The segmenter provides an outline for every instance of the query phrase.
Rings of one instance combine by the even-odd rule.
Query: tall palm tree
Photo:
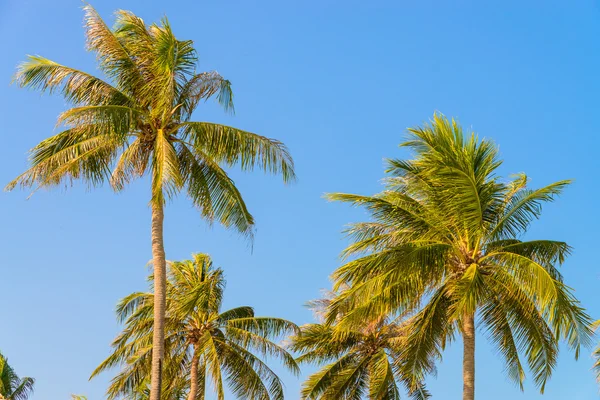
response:
[[[19,377],[14,370],[8,363],[7,359],[0,352],[0,399],[5,400],[27,400],[32,393],[35,381],[34,379],[29,377],[19,378]]]
[[[245,306],[222,311],[221,307],[225,283],[222,270],[213,268],[211,258],[205,254],[195,254],[193,260],[169,263],[167,284],[165,380],[168,384],[163,389],[162,399],[175,400],[183,399],[194,400],[205,398],[207,380],[211,383],[218,399],[223,400],[225,391],[223,380],[227,381],[230,390],[238,397],[258,400],[283,399],[283,386],[281,380],[259,356],[279,356],[285,367],[298,374],[298,368],[293,358],[288,352],[273,341],[276,337],[298,332],[298,326],[280,318],[256,317],[252,308]],[[134,293],[122,299],[117,308],[118,319],[125,322],[125,328],[113,343],[114,352],[93,372],[92,377],[117,365],[122,365],[123,369],[113,380],[108,392],[108,398],[113,399],[123,395],[129,398],[143,398],[148,383],[152,337],[154,293]]]
[[[539,189],[527,189],[528,178],[521,174],[505,183],[495,175],[500,164],[497,148],[491,141],[479,139],[473,134],[466,138],[457,122],[436,114],[430,124],[409,130],[410,139],[403,144],[417,154],[413,160],[390,160],[388,171],[391,175],[383,192],[374,196],[331,194],[329,198],[363,207],[372,215],[373,221],[353,225],[348,232],[354,242],[345,250],[344,257],[357,256],[334,272],[335,282],[352,286],[331,308],[329,319],[335,319],[336,308],[353,306],[340,324],[350,326],[368,315],[415,310],[402,359],[402,371],[419,382],[432,367],[434,361],[456,334],[462,336],[464,349],[463,368],[463,400],[473,400],[475,396],[475,334],[477,326],[484,329],[505,360],[509,377],[522,387],[525,376],[521,355],[525,355],[535,383],[542,393],[556,363],[558,339],[565,339],[578,356],[581,345],[588,345],[591,337],[590,319],[565,283],[558,269],[571,249],[565,242],[549,240],[523,240],[523,236],[532,221],[540,217],[542,204],[554,200],[570,182],[560,181]]]
[[[233,110],[231,83],[215,72],[196,73],[198,57],[191,40],[177,40],[166,17],[158,24],[146,25],[142,19],[127,11],[116,11],[116,25],[111,30],[91,6],[87,5],[85,9],[85,24],[88,49],[96,53],[100,70],[108,77],[107,81],[39,56],[30,56],[18,69],[15,80],[21,86],[49,92],[60,91],[67,102],[74,107],[58,116],[58,125],[64,130],[33,147],[30,156],[31,167],[7,186],[8,191],[17,185],[46,187],[81,179],[91,186],[97,186],[108,180],[114,190],[120,191],[132,180],[148,174],[152,180],[150,204],[152,212],[151,236],[156,295],[152,389],[151,400],[159,400],[163,358],[165,290],[165,252],[163,242],[163,209],[166,201],[183,190],[208,221],[218,220],[227,227],[233,227],[246,235],[251,235],[254,222],[240,194],[222,166],[238,164],[247,171],[257,167],[273,173],[280,173],[286,182],[294,179],[293,162],[285,146],[280,142],[227,126],[206,122],[191,122],[192,114],[201,101],[213,97],[227,110]]]
[[[389,317],[377,317],[364,320],[348,329],[338,330],[336,324],[328,324],[322,319],[335,295],[309,303],[319,321],[301,326],[301,332],[291,338],[290,349],[300,354],[296,361],[303,363],[313,363],[323,366],[320,370],[309,376],[303,385],[301,393],[302,399],[345,400],[367,398],[373,400],[391,400],[400,399],[399,381],[411,385],[410,379],[406,379],[396,367],[408,334],[405,316]],[[423,385],[417,390],[412,390],[413,399],[424,399],[430,397]]]

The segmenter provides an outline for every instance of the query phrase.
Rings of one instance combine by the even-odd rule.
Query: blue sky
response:
[[[597,155],[600,78],[600,4],[596,1],[384,1],[370,2],[358,1],[182,1],[102,0],[93,4],[109,22],[115,9],[129,9],[151,22],[167,14],[178,37],[195,40],[203,70],[217,70],[233,82],[237,114],[229,117],[211,102],[200,107],[194,118],[230,124],[284,141],[289,147],[297,163],[298,183],[286,187],[275,177],[231,171],[258,223],[253,252],[244,238],[215,226],[211,230],[183,196],[167,206],[165,232],[167,257],[176,261],[196,252],[208,252],[227,274],[226,306],[253,305],[257,314],[283,317],[302,324],[312,320],[303,304],[329,285],[328,276],[339,264],[338,255],[345,242],[340,232],[347,223],[365,218],[364,212],[322,200],[323,192],[340,191],[369,194],[379,191],[384,157],[407,157],[398,147],[407,127],[423,123],[436,111],[455,117],[481,135],[496,140],[505,161],[501,173],[527,172],[535,187],[568,177],[576,181],[556,203],[546,208],[543,218],[532,227],[529,236],[568,241],[575,249],[564,268],[565,277],[594,318],[600,318],[598,298],[597,234],[600,223]],[[116,301],[133,290],[144,290],[150,251],[149,185],[144,179],[118,195],[105,188],[90,192],[80,184],[66,190],[39,191],[29,201],[24,190],[0,194],[0,317],[0,348],[20,374],[37,378],[34,400],[67,398],[70,393],[85,393],[93,400],[102,398],[110,375],[88,382],[88,375],[109,352],[109,343],[119,329],[113,315]],[[67,107],[61,98],[26,91],[9,84],[15,66],[30,53],[97,74],[93,55],[85,52],[80,1],[0,0],[0,34],[3,38],[0,71],[0,137],[0,184],[4,185],[26,167],[26,151],[53,132],[56,116]],[[587,351],[578,362],[565,350],[543,399],[591,399],[599,397]],[[541,397],[529,383],[523,395],[503,374],[503,366],[481,333],[477,349],[477,396],[483,399],[535,399]],[[456,342],[445,354],[436,378],[427,380],[435,399],[458,399],[462,390],[460,344]],[[284,374],[289,399],[297,399],[300,380]]]

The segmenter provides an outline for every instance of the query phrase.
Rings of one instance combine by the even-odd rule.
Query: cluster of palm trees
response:
[[[365,208],[371,220],[354,224],[346,231],[352,242],[343,253],[344,264],[333,273],[334,289],[324,298],[310,303],[319,322],[300,327],[284,319],[256,316],[250,306],[221,310],[225,286],[222,269],[214,268],[208,254],[195,254],[190,261],[167,262],[163,240],[164,206],[183,191],[208,222],[217,221],[251,239],[255,222],[225,167],[256,168],[281,176],[285,183],[295,180],[294,165],[287,148],[279,141],[228,126],[191,120],[200,102],[214,97],[226,110],[233,111],[231,83],[215,72],[196,72],[197,54],[191,41],[176,39],[166,18],[151,26],[129,11],[117,11],[115,26],[110,29],[91,6],[84,6],[87,47],[97,55],[98,65],[108,81],[35,55],[19,66],[15,80],[18,86],[61,94],[72,107],[57,118],[61,131],[31,149],[30,168],[6,187],[48,187],[80,180],[94,187],[107,182],[117,192],[137,177],[150,176],[152,267],[149,292],[131,294],[120,301],[116,314],[125,327],[112,344],[113,352],[91,375],[120,367],[108,390],[108,398],[168,400],[216,398],[223,399],[226,393],[244,399],[283,399],[283,383],[267,362],[276,356],[290,372],[299,374],[299,363],[314,363],[321,367],[302,384],[303,399],[398,399],[403,391],[418,400],[431,397],[424,384],[447,347],[457,336],[463,338],[463,400],[475,399],[475,330],[484,331],[506,362],[507,375],[523,389],[526,366],[541,393],[556,364],[559,342],[564,340],[576,355],[592,341],[592,323],[558,270],[571,249],[565,242],[522,239],[530,223],[540,217],[542,205],[555,199],[570,182],[561,181],[539,189],[530,189],[525,174],[504,181],[497,174],[501,161],[494,143],[471,134],[465,135],[457,122],[436,113],[429,124],[409,130],[409,139],[401,144],[414,152],[411,160],[389,160],[384,190],[373,196],[333,193],[327,198]],[[19,379],[0,356],[0,399],[25,399],[34,384],[30,378]]]

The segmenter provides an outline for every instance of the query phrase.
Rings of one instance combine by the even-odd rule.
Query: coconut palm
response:
[[[283,383],[261,357],[272,356],[280,358],[287,369],[298,374],[298,368],[292,356],[272,340],[297,331],[299,327],[283,319],[264,317],[256,317],[252,308],[245,306],[222,311],[221,307],[225,283],[222,270],[213,268],[211,258],[205,254],[195,254],[193,260],[169,263],[168,267],[165,347],[166,353],[164,374],[166,384],[161,398],[171,400],[187,399],[192,400],[205,398],[207,380],[211,383],[217,399],[224,399],[224,379],[232,393],[241,398],[252,399],[283,399]],[[122,370],[113,380],[107,394],[110,400],[123,395],[127,398],[144,398],[143,394],[147,389],[151,361],[154,294],[150,293],[134,293],[122,299],[117,308],[118,319],[125,322],[125,328],[113,343],[114,352],[93,372],[92,377],[117,365],[122,365]]]
[[[246,235],[251,235],[254,222],[240,194],[222,166],[236,164],[247,170],[258,168],[281,174],[286,182],[294,179],[293,162],[285,146],[280,142],[227,126],[206,122],[195,122],[190,119],[200,102],[214,96],[226,110],[233,110],[231,83],[215,72],[196,72],[198,56],[191,40],[177,40],[166,17],[158,24],[146,25],[142,19],[127,11],[117,11],[115,28],[110,29],[91,6],[87,5],[85,9],[85,25],[88,49],[96,53],[99,68],[109,80],[104,80],[39,56],[30,56],[18,69],[15,80],[21,86],[52,93],[58,90],[72,107],[57,117],[61,132],[41,142],[30,151],[31,167],[7,186],[7,191],[20,184],[26,187],[47,187],[80,179],[94,187],[108,180],[114,190],[119,191],[136,178],[149,175],[151,180],[152,244],[156,296],[152,385],[152,400],[159,400],[161,367],[163,358],[165,285],[165,252],[163,242],[164,203],[183,190],[208,221],[217,220],[227,227],[232,227]]]
[[[565,283],[558,269],[571,249],[565,242],[549,240],[526,240],[522,238],[531,222],[540,217],[542,205],[553,200],[570,182],[560,181],[539,189],[529,189],[527,176],[521,174],[504,183],[496,175],[500,163],[497,148],[491,141],[479,139],[473,134],[465,138],[459,123],[436,114],[430,124],[409,130],[409,140],[402,144],[417,153],[413,160],[390,160],[388,171],[391,175],[383,192],[374,196],[333,193],[328,198],[364,207],[374,220],[350,226],[348,233],[354,242],[344,252],[345,257],[356,256],[333,273],[337,285],[346,284],[352,287],[331,308],[329,320],[336,318],[336,308],[353,306],[340,324],[350,327],[367,316],[415,310],[400,367],[405,375],[413,375],[416,384],[428,373],[446,345],[457,335],[462,336],[464,349],[463,368],[463,400],[473,400],[475,395],[475,334],[477,326],[485,331],[504,359],[508,376],[522,388],[525,374],[521,356],[525,357],[535,383],[542,393],[556,363],[559,339],[565,339],[577,357],[581,346],[590,344],[590,319]]]
[[[335,324],[328,324],[322,319],[335,295],[309,303],[319,322],[303,325],[299,334],[292,337],[290,347],[295,352],[299,353],[298,362],[321,365],[321,369],[307,378],[302,387],[301,394],[303,399],[338,400],[367,398],[373,400],[392,400],[400,398],[399,381],[410,385],[410,380],[400,375],[400,370],[395,367],[400,356],[408,333],[406,329],[407,324],[403,315],[392,318],[387,316],[364,320],[359,324],[354,324],[350,329],[338,330]],[[422,385],[418,390],[414,390],[412,394],[414,399],[422,399],[430,397]]]
[[[34,379],[29,377],[21,378],[17,375],[13,368],[9,365],[7,359],[0,352],[0,399],[5,400],[27,400],[32,393],[35,381]]]

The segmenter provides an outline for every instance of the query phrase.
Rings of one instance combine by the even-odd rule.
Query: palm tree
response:
[[[34,379],[29,377],[19,378],[15,371],[8,363],[7,359],[0,352],[0,399],[5,400],[27,400],[32,393],[35,381]]]
[[[293,162],[285,146],[280,142],[227,126],[206,122],[191,122],[192,114],[201,101],[215,96],[225,110],[233,110],[231,83],[215,72],[196,72],[198,58],[192,41],[176,39],[166,17],[158,24],[146,25],[142,19],[127,11],[116,11],[116,25],[111,30],[91,6],[85,5],[85,24],[88,49],[96,53],[100,70],[108,77],[107,81],[39,56],[30,56],[18,69],[15,80],[20,86],[51,92],[60,91],[67,102],[74,106],[58,116],[58,125],[65,130],[39,143],[30,151],[31,168],[7,185],[7,191],[19,184],[26,187],[46,187],[81,179],[91,186],[97,186],[108,180],[114,190],[120,191],[131,181],[147,174],[151,176],[152,247],[156,295],[152,389],[151,400],[159,400],[163,358],[165,290],[165,252],[163,242],[163,211],[166,201],[183,190],[208,221],[218,220],[227,227],[232,227],[251,237],[254,222],[240,194],[222,166],[238,164],[247,171],[257,167],[273,173],[280,173],[286,182],[294,179]]]
[[[400,398],[399,381],[410,385],[410,380],[400,375],[400,370],[396,367],[407,336],[405,316],[389,317],[378,317],[355,324],[348,329],[338,330],[335,324],[326,324],[323,317],[336,294],[331,294],[325,298],[309,303],[319,322],[303,325],[299,334],[291,337],[290,349],[300,354],[296,361],[303,363],[315,363],[322,366],[320,370],[309,376],[303,385],[301,393],[303,399],[338,400],[367,398],[373,400],[394,400]],[[423,399],[430,397],[423,385],[412,392],[412,398]]]
[[[299,331],[296,325],[283,319],[255,316],[252,308],[247,306],[221,311],[225,282],[222,269],[213,269],[210,257],[205,254],[195,254],[193,260],[168,263],[167,302],[165,323],[166,335],[165,382],[169,382],[163,389],[162,399],[179,400],[185,397],[189,400],[205,399],[206,381],[211,382],[218,400],[224,399],[224,378],[233,394],[241,398],[258,399],[283,399],[283,386],[281,380],[259,356],[278,356],[288,370],[298,374],[298,368],[292,356],[280,346],[273,342],[274,338]],[[113,380],[107,394],[110,400],[124,395],[128,398],[143,398],[148,383],[152,337],[154,294],[150,293],[134,293],[122,299],[117,308],[118,319],[125,322],[125,328],[113,343],[113,353],[93,372],[92,377],[117,365],[122,365],[123,369]]]
[[[374,196],[331,194],[329,198],[363,207],[371,214],[373,221],[352,225],[347,232],[354,242],[345,250],[344,257],[357,256],[333,273],[336,283],[351,286],[331,308],[329,319],[335,319],[338,307],[353,307],[340,324],[350,327],[367,316],[414,310],[410,331],[403,353],[401,369],[417,383],[431,370],[434,361],[456,334],[462,336],[464,348],[463,369],[463,400],[473,400],[475,395],[475,334],[477,326],[483,329],[505,359],[508,376],[522,388],[525,375],[521,355],[525,355],[535,383],[542,393],[556,363],[559,339],[565,339],[578,357],[580,345],[588,345],[591,337],[590,319],[563,280],[557,266],[562,264],[571,249],[565,242],[546,240],[523,240],[522,236],[533,220],[540,217],[542,204],[554,200],[570,182],[560,181],[539,189],[527,189],[528,178],[522,174],[505,183],[495,175],[500,164],[497,148],[491,141],[478,139],[474,134],[465,139],[459,123],[436,114],[430,124],[409,130],[410,139],[402,145],[416,152],[415,160],[390,160],[388,171],[391,175],[383,192]]]

